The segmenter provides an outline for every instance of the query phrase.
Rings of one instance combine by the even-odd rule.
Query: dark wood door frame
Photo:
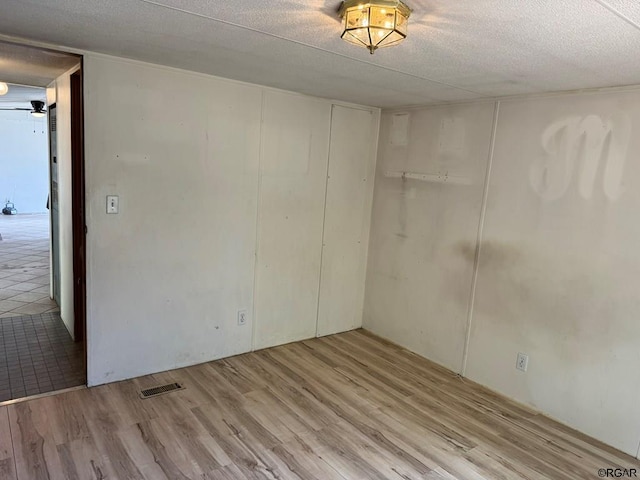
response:
[[[84,159],[84,121],[83,98],[83,77],[82,68],[70,76],[71,119],[72,183],[73,266],[74,285],[73,289],[74,307],[74,334],[76,342],[84,341],[86,361],[86,235],[85,212],[85,182]]]

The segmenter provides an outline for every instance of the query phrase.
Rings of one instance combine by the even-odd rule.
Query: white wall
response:
[[[491,135],[494,108],[491,104],[440,107],[404,114],[384,114],[381,127],[367,283],[365,310],[365,326],[375,332],[456,371],[461,369],[467,319],[467,309],[473,269],[473,258]]]
[[[307,338],[359,328],[362,323],[364,287],[378,124],[378,111],[335,105],[323,100],[266,90],[264,100],[260,181],[256,281],[254,348],[263,348]]]
[[[316,325],[327,167],[330,158],[331,102],[197,74],[108,57],[89,55],[85,57],[85,140],[88,231],[87,241],[88,379],[92,385],[193,364],[252,350],[252,336],[256,348],[315,335]],[[120,214],[105,214],[106,195],[120,196]],[[352,160],[372,165],[376,155],[366,152]],[[237,325],[237,310],[248,310],[248,325]],[[364,268],[364,258],[357,259],[353,268]],[[339,201],[328,208],[343,208]],[[371,195],[372,187],[361,195]]]
[[[360,327],[362,323],[364,294],[375,168],[379,115],[371,110],[357,109],[334,105],[332,111],[331,136],[326,197],[320,290],[319,295],[317,332],[319,336],[331,334]]]
[[[315,336],[316,330],[326,184],[331,120],[331,104],[322,100],[299,96],[294,98],[286,93],[266,91],[264,102],[260,196],[258,227],[258,259],[256,272],[255,335],[255,347],[262,348]]]
[[[71,106],[70,73],[68,72],[58,78],[54,83],[57,125],[57,154],[58,176],[59,226],[59,233],[58,244],[60,252],[60,309],[61,317],[72,338],[75,338],[74,326],[73,257],[72,193],[72,159],[71,136]]]
[[[474,230],[484,218],[466,372],[469,378],[534,407],[636,457],[640,438],[640,409],[636,408],[640,392],[640,324],[637,320],[640,303],[636,285],[640,274],[640,223],[634,220],[640,208],[640,163],[636,162],[640,146],[640,91],[628,91],[503,101],[499,108],[485,216],[481,217],[481,181],[491,140],[491,104],[480,103],[410,112],[411,128],[407,147],[414,171],[433,174],[433,164],[457,173],[457,165],[468,165],[472,184],[458,187],[436,183],[383,178],[382,171],[397,169],[402,152],[389,144],[394,115],[384,114],[370,251],[365,326],[457,371],[461,370],[465,340],[464,313],[470,304],[476,245]],[[530,356],[527,373],[514,369],[518,351]],[[457,148],[460,162],[446,149],[429,147],[451,143]],[[458,123],[453,132],[445,133],[447,122]]]
[[[0,111],[0,209],[4,207],[7,198],[14,202],[19,214],[30,213],[45,213],[47,197],[49,189],[48,140],[46,118],[35,118],[25,111]]]

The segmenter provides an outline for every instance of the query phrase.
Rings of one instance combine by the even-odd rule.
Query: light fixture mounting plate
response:
[[[383,6],[391,8],[395,8],[406,17],[408,18],[413,11],[410,7],[400,0],[374,0],[369,2],[361,0],[344,0],[341,4],[338,13],[341,18],[344,17],[347,10],[355,7],[361,6],[365,8],[373,4],[377,6]]]

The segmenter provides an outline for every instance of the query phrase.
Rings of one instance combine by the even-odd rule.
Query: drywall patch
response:
[[[440,126],[438,150],[440,156],[447,158],[449,161],[457,159],[462,160],[466,152],[467,141],[466,136],[466,119],[459,117],[449,117],[442,120]]]
[[[114,160],[121,163],[130,164],[149,164],[151,161],[151,156],[145,153],[127,152],[120,152],[115,155]]]
[[[389,143],[393,146],[407,146],[408,144],[410,120],[410,114],[406,113],[393,114],[391,120],[391,126],[389,136]]]

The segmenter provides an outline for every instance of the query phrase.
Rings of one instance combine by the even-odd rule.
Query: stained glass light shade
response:
[[[367,48],[373,54],[379,48],[395,45],[404,40],[407,35],[407,23],[412,10],[403,2],[396,0],[382,0],[367,2],[360,0],[344,0],[341,6],[340,14],[343,19],[343,32],[341,38],[351,43]]]

